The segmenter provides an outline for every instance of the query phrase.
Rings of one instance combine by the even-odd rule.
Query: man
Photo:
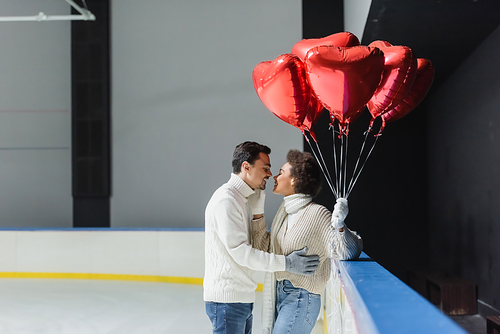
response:
[[[267,253],[252,247],[251,232],[252,219],[263,219],[266,181],[272,176],[269,155],[271,151],[267,146],[247,141],[235,147],[232,163],[233,171],[230,180],[215,191],[207,206],[205,214],[205,259],[204,298],[206,305],[206,312],[212,323],[213,333],[249,334],[252,330],[252,313],[257,283],[252,279],[253,271],[287,271],[303,275],[312,275],[319,265],[319,256],[304,256],[306,249],[295,251],[286,256]]]

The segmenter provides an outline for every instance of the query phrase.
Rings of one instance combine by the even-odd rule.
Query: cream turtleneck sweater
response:
[[[263,297],[264,301],[262,318],[263,326],[263,333],[271,333],[274,320],[274,298],[276,281],[287,279],[295,286],[316,294],[322,294],[330,275],[330,262],[331,257],[342,260],[356,259],[361,253],[363,244],[361,239],[356,232],[350,231],[345,225],[343,233],[331,228],[331,212],[323,206],[312,202],[312,197],[304,194],[296,194],[285,197],[272,223],[271,232],[267,232],[267,227],[263,218],[253,221],[253,243],[254,247],[277,254],[287,255],[296,250],[308,247],[308,255],[319,255],[320,263],[316,272],[311,276],[299,275],[284,271],[280,271],[272,274],[266,274]],[[293,224],[288,225],[288,216],[293,214]]]
[[[311,276],[305,276],[283,271],[275,272],[276,281],[287,279],[296,287],[303,288],[313,293],[321,294],[330,276],[330,244],[333,239],[333,231],[330,226],[331,214],[325,207],[312,202],[312,197],[304,194],[295,194],[286,197],[274,219],[269,233],[263,219],[254,222],[253,231],[254,240],[253,244],[256,248],[282,255],[287,255],[294,251],[299,250],[307,246],[309,255],[319,255],[320,263],[317,271]],[[294,214],[294,223],[288,228],[288,218],[290,214]]]

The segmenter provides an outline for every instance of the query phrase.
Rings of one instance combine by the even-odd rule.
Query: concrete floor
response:
[[[205,312],[201,286],[193,285],[120,281],[33,279],[0,279],[0,333],[7,334],[120,334],[176,333],[189,334],[211,333],[211,325]],[[254,333],[260,333],[261,293],[258,294],[254,310]],[[318,322],[312,334],[324,333],[322,321]]]
[[[472,334],[486,334],[486,319],[478,314],[476,315],[453,316],[449,316],[453,320],[469,333]]]

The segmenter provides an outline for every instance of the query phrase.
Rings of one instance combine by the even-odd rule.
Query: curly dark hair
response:
[[[321,173],[319,165],[313,156],[309,153],[296,150],[290,150],[286,157],[287,162],[291,164],[291,176],[294,180],[294,187],[295,193],[301,193],[310,195],[314,197],[318,194],[321,189]]]
[[[264,153],[269,155],[271,153],[271,149],[268,147],[259,143],[250,141],[246,141],[236,146],[233,155],[232,163],[233,173],[238,174],[241,172],[241,166],[246,160],[250,165],[254,165],[255,161],[259,158],[259,153]]]

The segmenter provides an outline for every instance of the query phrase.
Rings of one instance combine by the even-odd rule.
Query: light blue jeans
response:
[[[276,282],[276,319],[273,331],[273,334],[310,334],[316,322],[321,306],[321,299],[320,295],[311,293],[304,289],[294,287],[289,280],[285,280]]]
[[[252,330],[253,314],[252,315],[253,307],[253,303],[227,303],[205,302],[206,308],[206,313],[212,323],[213,334],[251,334]]]

